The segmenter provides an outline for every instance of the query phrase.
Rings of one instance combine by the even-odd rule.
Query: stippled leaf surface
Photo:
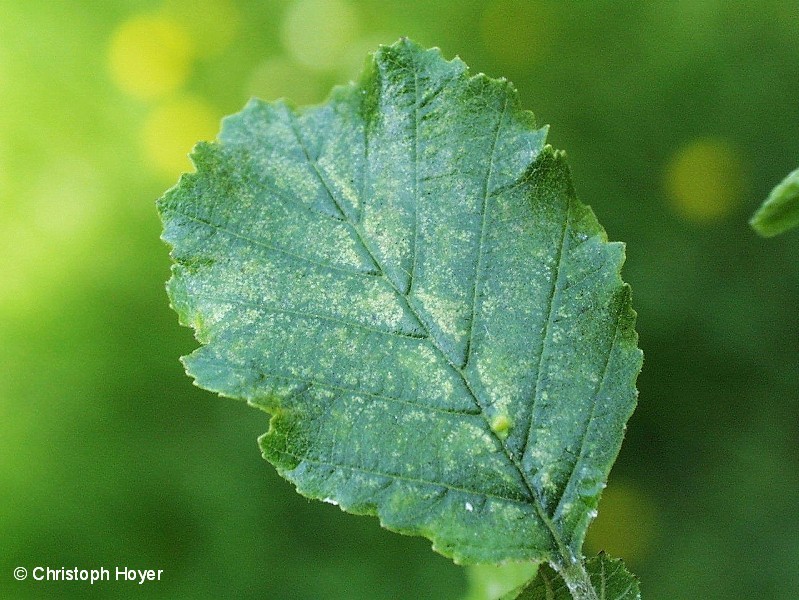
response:
[[[619,277],[624,245],[609,242],[591,210],[577,201],[563,155],[545,144],[546,129],[536,127],[531,113],[521,110],[514,88],[504,80],[469,75],[463,62],[403,40],[378,50],[359,83],[337,88],[324,105],[296,110],[284,103],[250,102],[242,112],[226,119],[216,143],[198,145],[192,156],[198,172],[187,175],[159,201],[166,241],[172,245],[173,274],[167,289],[182,322],[193,327],[202,346],[183,360],[198,386],[247,402],[272,414],[269,431],[259,439],[263,454],[303,495],[332,502],[348,512],[377,515],[385,528],[430,538],[436,550],[463,563],[541,560],[578,553],[636,399],[635,380],[641,364],[628,288]]]
[[[585,567],[598,600],[641,600],[640,589],[638,579],[628,571],[621,560],[611,558],[603,553],[587,561]],[[510,593],[501,600],[570,600],[574,597],[563,578],[547,564],[540,566],[536,577],[525,588]]]
[[[749,223],[762,236],[771,237],[782,233],[799,225],[799,168],[791,173],[773,189],[763,204],[753,216]]]

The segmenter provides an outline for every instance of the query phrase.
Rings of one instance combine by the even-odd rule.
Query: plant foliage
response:
[[[640,600],[641,596],[637,579],[629,573],[621,561],[617,559],[611,559],[602,552],[597,556],[587,561],[586,568],[592,585],[599,600]],[[502,600],[571,600],[573,596],[568,585],[560,575],[547,565],[542,565],[539,569],[537,575],[531,583],[505,596]]]
[[[463,62],[402,40],[376,52],[360,82],[335,89],[325,105],[296,110],[284,103],[250,102],[242,112],[225,120],[217,142],[197,145],[192,156],[198,172],[184,176],[159,202],[165,240],[172,245],[173,273],[167,289],[182,322],[193,327],[202,346],[183,360],[198,386],[247,402],[272,414],[269,431],[259,439],[264,456],[305,496],[331,502],[352,513],[377,515],[385,528],[429,538],[437,551],[463,564],[521,560],[566,565],[577,559],[636,399],[635,380],[641,366],[629,289],[620,277],[624,245],[610,242],[590,209],[577,201],[563,154],[545,144],[546,128],[536,128],[532,114],[521,109],[514,88],[507,81],[469,75]]]
[[[763,204],[754,215],[750,221],[751,226],[761,235],[767,237],[772,237],[795,227],[799,224],[799,168],[784,178],[771,192]]]

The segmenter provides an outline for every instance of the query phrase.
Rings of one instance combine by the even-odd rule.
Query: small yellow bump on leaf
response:
[[[219,117],[203,100],[192,97],[184,97],[164,104],[155,109],[146,120],[141,135],[141,140],[146,157],[157,172],[173,177],[184,171],[193,170],[187,155],[197,140],[210,140],[214,138],[219,129]]]
[[[491,430],[501,439],[503,440],[507,438],[513,424],[510,418],[504,414],[500,414],[492,418],[490,425]]]
[[[193,49],[190,36],[180,24],[168,18],[155,15],[138,15],[121,24],[112,36],[109,52],[109,66],[112,78],[123,91],[142,99],[153,99],[177,90],[183,85],[189,74],[193,55]]]
[[[716,221],[726,216],[739,205],[746,186],[742,162],[734,149],[726,140],[710,137],[696,139],[679,149],[670,160],[666,172],[666,186],[670,201],[675,211],[687,220],[697,223],[707,223]]]
[[[310,69],[318,71],[333,71],[339,69],[348,59],[348,49],[358,36],[359,24],[357,11],[346,0],[300,0],[290,6],[283,20],[281,31],[281,38],[284,48],[296,62]]]

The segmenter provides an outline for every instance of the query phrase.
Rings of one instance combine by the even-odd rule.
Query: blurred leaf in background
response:
[[[761,236],[770,237],[782,233],[799,225],[799,168],[788,174],[780,183],[776,185],[762,205],[750,220],[750,224]]]
[[[742,1],[682,0],[658,3],[424,0],[96,0],[57,2],[0,0],[0,460],[0,597],[84,598],[87,586],[13,581],[16,566],[164,568],[163,581],[145,586],[110,583],[90,590],[96,596],[331,599],[462,598],[467,594],[467,573],[431,551],[425,541],[382,532],[374,519],[345,516],[334,507],[307,503],[260,458],[255,438],[266,429],[265,417],[192,388],[176,358],[195,346],[169,310],[163,287],[169,268],[153,201],[191,165],[185,156],[196,141],[214,137],[221,116],[240,110],[250,96],[293,98],[297,104],[321,102],[332,85],[357,77],[367,52],[404,35],[467,60],[473,71],[511,78],[540,123],[549,123],[551,143],[567,150],[579,196],[591,205],[613,239],[627,241],[626,278],[632,285],[646,363],[639,381],[640,399],[588,544],[628,560],[647,600],[757,598],[793,600],[799,587],[799,536],[792,525],[799,517],[799,270],[796,235],[762,240],[747,227],[748,216],[799,158],[799,12],[793,0]]]

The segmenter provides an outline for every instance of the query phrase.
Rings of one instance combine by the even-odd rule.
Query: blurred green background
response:
[[[403,35],[462,58],[476,71],[510,78],[520,90],[523,104],[551,127],[550,142],[568,151],[578,193],[593,208],[613,239],[627,241],[626,280],[632,284],[645,363],[639,382],[640,400],[585,551],[609,550],[640,576],[645,600],[760,598],[790,600],[799,594],[799,233],[764,241],[745,222],[773,185],[799,164],[799,7],[795,0],[626,2],[426,0],[0,0],[0,598],[60,597],[251,598],[314,600],[461,599],[467,592],[466,571],[430,551],[429,542],[384,532],[373,518],[347,516],[333,506],[305,501],[260,458],[255,438],[267,428],[267,415],[194,388],[176,358],[197,346],[188,330],[179,327],[163,290],[170,266],[153,201],[190,166],[186,154],[196,140],[214,138],[220,116],[239,110],[250,96],[292,98],[299,104],[322,101],[330,86],[356,77],[366,53]],[[15,582],[12,570],[35,566],[164,568],[163,581],[147,585]]]

